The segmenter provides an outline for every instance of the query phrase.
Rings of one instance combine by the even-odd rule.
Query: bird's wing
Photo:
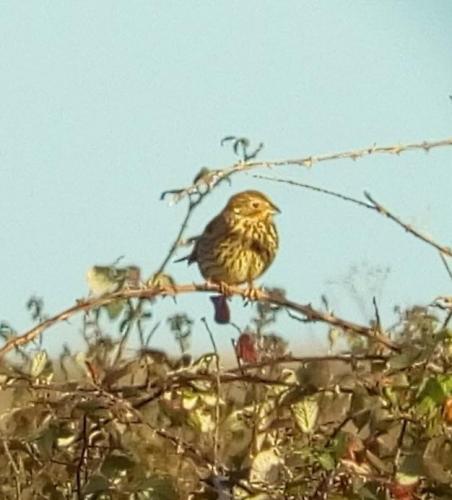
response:
[[[213,244],[211,243],[220,240],[221,236],[227,233],[229,228],[228,224],[222,212],[215,217],[208,223],[200,237],[195,241],[194,247],[192,252],[188,259],[189,264],[198,261],[198,253],[201,247],[208,247]]]

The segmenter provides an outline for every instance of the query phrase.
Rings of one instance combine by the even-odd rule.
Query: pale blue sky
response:
[[[24,306],[31,293],[44,297],[48,313],[55,313],[86,294],[85,272],[92,264],[113,262],[120,255],[142,267],[146,276],[159,265],[184,213],[185,205],[172,206],[159,200],[161,191],[188,184],[202,165],[215,167],[232,163],[235,157],[218,143],[227,134],[243,135],[266,144],[261,159],[298,157],[363,147],[445,138],[452,135],[452,2],[446,1],[187,1],[45,1],[19,2],[11,0],[0,4],[0,219],[0,271],[2,278],[0,315],[21,332],[31,325]],[[260,284],[285,286],[291,299],[318,304],[321,293],[328,295],[337,314],[361,321],[366,319],[346,287],[329,283],[342,281],[354,266],[363,269],[355,281],[370,312],[372,282],[363,277],[366,269],[391,269],[382,286],[376,283],[383,321],[390,322],[393,306],[428,302],[438,294],[451,292],[451,283],[435,252],[378,215],[325,196],[240,175],[211,195],[193,218],[188,234],[197,234],[232,193],[245,188],[257,188],[269,194],[283,211],[278,220],[281,237],[281,253]],[[272,173],[360,197],[364,188],[405,219],[445,244],[452,244],[450,206],[452,149],[434,151],[320,164],[310,170],[294,167],[280,168]],[[206,295],[196,295],[160,305],[157,314],[186,310],[196,319],[212,313]],[[318,327],[284,322],[285,337],[306,350],[320,339]],[[55,350],[66,339],[75,346],[77,322],[47,332],[46,337]],[[200,280],[197,269],[179,264],[168,269],[179,282]],[[193,341],[198,351],[210,348],[203,327],[197,322]],[[221,346],[227,348],[235,331],[229,327],[214,327]],[[234,301],[233,317],[244,326],[250,311]],[[165,344],[168,334],[165,326],[156,334],[156,342],[175,352],[174,342]]]

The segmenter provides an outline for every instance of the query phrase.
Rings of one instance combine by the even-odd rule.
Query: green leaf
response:
[[[391,357],[389,361],[389,367],[393,370],[398,370],[406,368],[412,366],[415,362],[420,360],[424,353],[422,349],[417,347],[410,348],[406,348],[402,353]]]
[[[452,484],[452,444],[446,436],[439,436],[430,440],[425,449],[423,458],[424,460],[424,468],[429,478],[441,483],[448,484]]]
[[[135,492],[142,492],[147,494],[142,497],[138,497],[148,500],[175,500],[179,498],[179,496],[174,486],[172,478],[168,477],[152,477],[144,480],[139,483],[135,488]]]
[[[216,360],[216,353],[208,353],[203,355],[199,358],[193,362],[189,370],[194,373],[210,373],[215,366]]]
[[[125,454],[117,452],[114,452],[107,456],[102,465],[101,469],[101,473],[108,478],[112,478],[122,471],[130,469],[135,465],[135,462]]]
[[[438,381],[441,386],[446,397],[450,395],[452,395],[452,375],[439,375],[438,377]]]
[[[322,468],[328,471],[330,471],[334,469],[336,464],[335,465],[335,461],[333,457],[330,453],[325,452],[320,454],[317,458],[318,461]]]
[[[232,433],[239,433],[250,429],[249,420],[245,413],[243,409],[235,410],[231,412],[223,422],[223,426],[226,431],[230,431]]]
[[[215,422],[210,412],[206,411],[202,408],[198,408],[193,411],[189,413],[188,421],[200,432],[203,433],[212,433],[215,429]]]
[[[364,486],[363,487],[359,489],[359,499],[362,500],[378,500],[379,498],[378,496],[371,491],[368,487]]]
[[[78,437],[78,434],[74,432],[74,430],[68,426],[60,425],[58,429],[57,435],[56,444],[59,448],[65,448],[71,445],[75,442]]]
[[[396,482],[402,485],[406,486],[413,485],[419,482],[420,479],[419,476],[405,474],[400,472],[398,472],[395,477]]]
[[[225,401],[214,392],[204,392],[200,394],[200,398],[204,404],[208,407],[216,407],[217,403],[219,405],[224,405]]]
[[[293,404],[291,407],[295,420],[298,426],[303,433],[309,434],[313,432],[317,419],[319,411],[319,406],[317,402],[313,397],[307,397],[297,403]]]
[[[113,320],[117,318],[120,315],[127,303],[127,302],[128,301],[119,299],[112,302],[104,307],[110,319]]]
[[[193,410],[195,407],[198,401],[199,397],[197,393],[191,389],[187,388],[182,391],[181,395],[182,401],[181,400],[182,407],[186,410]]]
[[[334,441],[334,453],[336,460],[338,460],[343,457],[347,449],[349,438],[348,434],[346,432],[340,431],[337,435]]]
[[[41,434],[35,441],[35,443],[41,455],[47,459],[51,457],[54,446],[56,443],[58,435],[58,429],[53,425],[51,425],[46,429]]]
[[[449,392],[452,377],[448,376],[440,376],[438,377],[432,377],[428,379],[417,398],[418,403],[417,406],[417,410],[422,414],[428,414],[433,412],[440,406],[442,405]]]
[[[86,485],[83,491],[85,495],[90,494],[95,494],[103,492],[109,490],[109,483],[107,479],[103,476],[99,474],[94,474]]]
[[[117,268],[114,266],[93,266],[88,271],[86,275],[86,279],[88,283],[89,289],[92,294],[97,297],[107,294],[116,292],[121,288],[125,281],[127,276],[127,270],[124,268]]]

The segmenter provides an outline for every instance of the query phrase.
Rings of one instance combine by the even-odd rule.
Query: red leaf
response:
[[[395,500],[413,500],[414,498],[413,494],[416,485],[404,485],[397,483],[393,483],[389,485],[389,489],[392,496]]]
[[[254,335],[248,333],[244,333],[240,335],[240,336],[236,344],[236,350],[238,358],[248,363],[254,363],[258,361],[258,353],[257,349],[256,342]]]
[[[443,413],[443,417],[447,425],[452,425],[452,397],[448,397],[444,404]]]

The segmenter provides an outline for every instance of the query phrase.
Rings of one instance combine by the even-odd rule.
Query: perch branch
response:
[[[79,300],[75,305],[45,320],[23,334],[9,339],[0,349],[0,357],[15,348],[28,343],[37,337],[48,328],[55,324],[66,320],[78,313],[99,308],[118,300],[135,298],[139,299],[152,298],[159,296],[174,296],[180,294],[198,292],[215,292],[220,293],[220,287],[215,284],[205,283],[201,284],[186,284],[174,285],[167,287],[153,286],[143,289],[131,289],[123,290],[97,298]],[[392,350],[399,350],[399,346],[393,342],[387,337],[378,333],[372,327],[358,324],[338,317],[329,313],[314,309],[310,304],[300,304],[286,298],[281,294],[268,292],[264,290],[256,290],[255,297],[256,301],[275,305],[295,311],[303,315],[311,322],[322,322],[355,334],[366,337],[371,340],[378,342]],[[248,298],[247,289],[239,287],[229,287],[232,295],[240,296],[244,299]]]

